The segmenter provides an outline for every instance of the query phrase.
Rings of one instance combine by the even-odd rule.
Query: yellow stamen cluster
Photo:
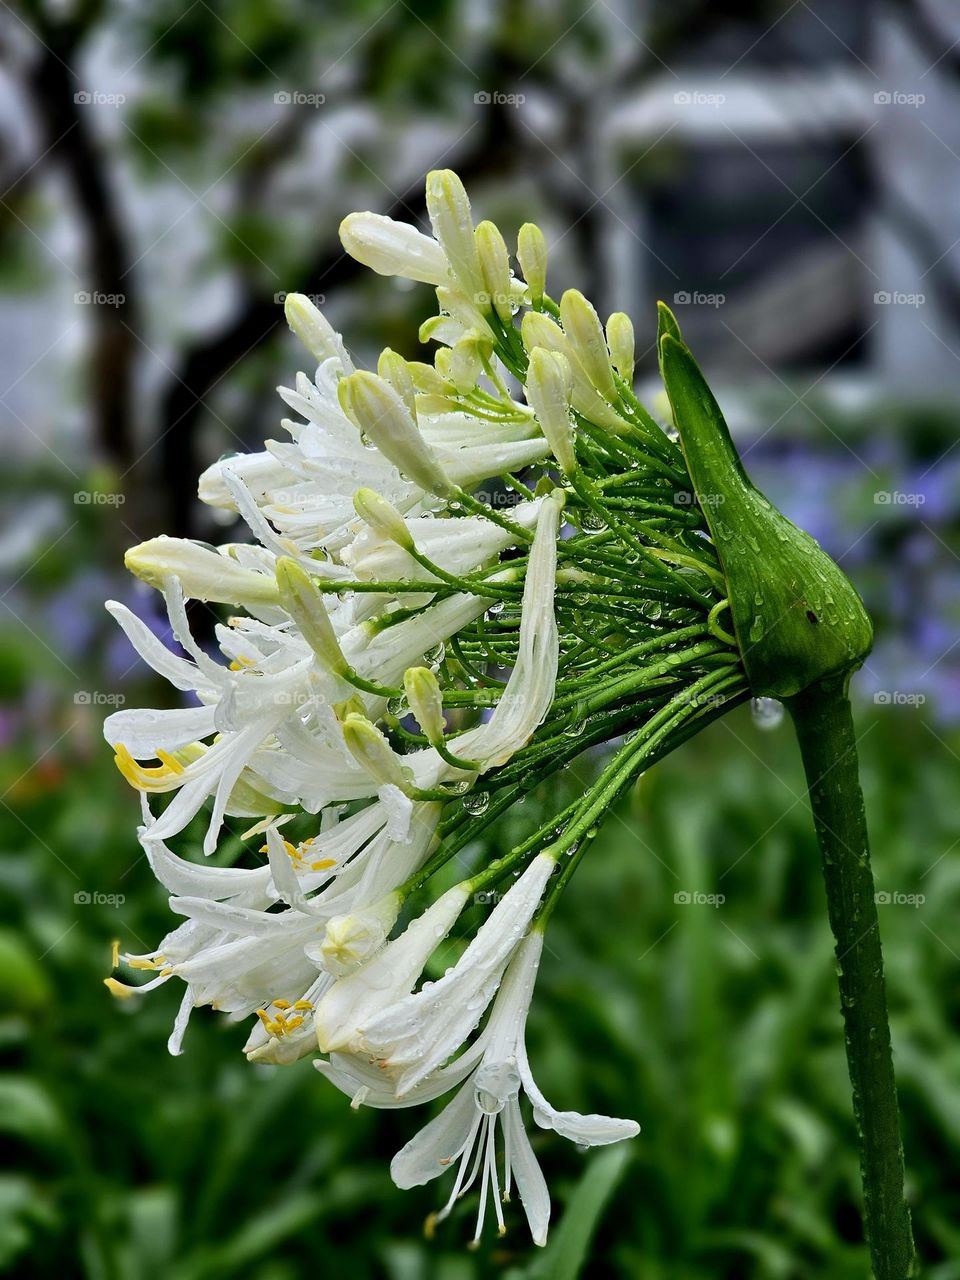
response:
[[[283,999],[276,999],[268,1007],[276,1011],[272,1018],[266,1009],[257,1009],[257,1015],[268,1034],[277,1038],[282,1038],[302,1026],[305,1020],[303,1013],[313,1010],[313,1004],[309,1001],[301,999],[292,1003]],[[294,1016],[287,1016],[292,1009]]]
[[[336,859],[330,858],[324,858],[307,862],[307,858],[313,852],[314,839],[310,838],[297,845],[288,840],[283,840],[283,845],[296,871],[303,872],[308,870],[315,871],[325,870],[336,866]],[[263,845],[260,850],[261,853],[268,853],[268,845]]]

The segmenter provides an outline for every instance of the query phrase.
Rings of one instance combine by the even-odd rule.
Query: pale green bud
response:
[[[416,390],[406,360],[396,352],[389,348],[385,348],[378,359],[378,375],[389,383],[402,399],[413,417],[416,418]]]
[[[276,579],[282,606],[294,621],[300,633],[310,646],[325,669],[341,677],[350,670],[341,649],[324,603],[322,593],[318,591],[309,574],[299,563],[291,558],[281,558],[276,564]]]
[[[453,490],[439,463],[419,432],[414,416],[402,399],[385,380],[367,371],[358,371],[338,383],[338,395],[342,408],[360,430],[401,473],[425,490],[446,497]]]
[[[407,668],[403,678],[403,684],[409,706],[423,733],[433,746],[443,742],[445,729],[440,685],[433,671],[425,667]]]
[[[530,289],[531,299],[534,303],[539,303],[545,291],[547,264],[547,247],[545,238],[539,226],[533,223],[525,223],[519,230],[517,257],[524,279]]]
[[[618,397],[603,329],[595,310],[588,300],[579,291],[571,289],[564,293],[560,302],[560,310],[563,327],[586,374],[593,385],[606,399],[615,401]]]
[[[406,551],[415,551],[415,543],[401,514],[388,500],[370,488],[365,487],[356,491],[353,497],[353,505],[359,517],[381,537],[398,545]]]
[[[474,302],[483,290],[483,280],[475,238],[469,199],[460,179],[452,170],[433,170],[426,177],[426,204],[434,234],[444,251],[447,261],[464,293]]]
[[[490,304],[505,325],[509,325],[512,321],[511,280],[508,251],[502,235],[496,225],[489,221],[483,221],[477,226],[475,235],[485,289],[490,299]]]
[[[468,335],[458,341],[451,350],[449,369],[451,379],[458,391],[462,394],[467,395],[474,390],[483,372],[483,357],[489,353],[490,347],[489,343],[472,335]]]
[[[631,386],[633,382],[635,357],[635,338],[633,325],[628,315],[622,312],[613,312],[608,319],[606,327],[606,335],[612,363],[623,380]]]
[[[331,357],[343,357],[342,340],[316,306],[304,295],[297,293],[287,293],[284,302],[284,311],[289,327],[318,364]]]
[[[526,390],[526,397],[535,414],[551,450],[564,473],[569,474],[576,469],[573,425],[570,412],[572,379],[569,361],[561,354],[537,347],[530,353]]]
[[[394,753],[382,732],[364,715],[350,713],[345,717],[342,727],[345,744],[355,759],[380,786],[393,785],[405,793],[409,790],[409,782],[403,771],[399,757]]]

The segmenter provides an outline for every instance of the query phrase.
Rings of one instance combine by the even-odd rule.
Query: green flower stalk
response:
[[[834,934],[848,1065],[860,1143],[867,1233],[876,1280],[900,1280],[918,1273],[909,1212],[904,1199],[904,1165],[883,972],[883,961],[853,720],[847,691],[851,674],[859,668],[872,646],[872,626],[857,592],[839,568],[806,533],[796,528],[757,491],[745,473],[720,410],[668,309],[661,304],[658,345],[661,369],[695,492],[707,519],[725,577],[729,612],[752,692],[784,699],[796,727],[821,854],[830,922]]]
[[[453,1190],[435,1225],[479,1182],[478,1240],[488,1204],[505,1231],[503,1204],[515,1184],[535,1242],[546,1240],[550,1196],[526,1136],[525,1118],[587,1147],[635,1136],[635,1121],[555,1110],[535,1086],[523,1034],[546,929],[608,811],[645,770],[751,694],[785,699],[799,730],[820,837],[838,951],[855,1102],[863,1136],[867,1218],[877,1277],[905,1276],[909,1245],[880,958],[845,681],[870,647],[870,621],[841,571],[751,487],[718,410],[668,311],[662,310],[658,352],[680,442],[639,403],[632,385],[636,346],[631,320],[617,312],[605,324],[578,290],[550,297],[546,238],[532,223],[519,229],[514,276],[506,238],[488,221],[477,225],[457,175],[442,170],[426,180],[432,236],[373,213],[350,214],[340,229],[345,249],[373,270],[434,286],[440,310],[420,331],[436,347],[432,364],[382,352],[375,371],[356,369],[339,336],[305,297],[287,295],[287,318],[317,367],[280,393],[298,419],[283,420],[290,439],[215,464],[200,478],[200,498],[243,518],[256,540],[215,549],[161,538],[128,553],[128,567],[164,593],[174,634],[187,657],[168,652],[122,605],[109,606],[141,654],[198,705],[168,710],[120,710],[104,726],[121,772],[143,794],[142,846],[183,923],[150,952],[124,959],[151,976],[141,987],[107,979],[113,994],[128,996],[178,978],[186,988],[169,1047],[178,1053],[192,1008],[208,1004],[252,1023],[244,1051],[252,1061],[282,1065],[319,1050],[316,1068],[358,1106],[403,1107],[457,1093],[395,1159],[390,1172],[401,1187],[453,1173]],[[517,803],[582,756],[595,780],[498,858],[484,857],[485,832]],[[207,867],[171,848],[210,800],[203,852],[217,851],[226,819],[243,818],[244,864]],[[216,632],[223,663],[195,644],[186,618],[187,597],[234,606]],[[432,985],[421,977],[448,935],[462,944],[461,957]]]

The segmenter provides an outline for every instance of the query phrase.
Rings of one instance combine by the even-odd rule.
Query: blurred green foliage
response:
[[[292,1279],[316,1269],[396,1280],[465,1280],[504,1272],[508,1277],[643,1276],[645,1280],[732,1278],[855,1280],[866,1275],[858,1211],[858,1176],[831,953],[815,847],[790,729],[762,732],[744,709],[715,726],[645,777],[607,824],[553,921],[530,1028],[532,1062],[546,1094],[558,1105],[636,1117],[643,1132],[630,1146],[586,1156],[539,1130],[533,1137],[555,1196],[554,1234],[546,1254],[529,1247],[518,1207],[509,1211],[507,1237],[465,1252],[472,1221],[469,1201],[426,1243],[420,1225],[442,1195],[438,1185],[400,1193],[389,1182],[388,1160],[418,1126],[417,1112],[357,1113],[304,1062],[288,1068],[250,1068],[239,1052],[245,1030],[202,1012],[195,1017],[182,1058],[168,1058],[164,1046],[179,994],[171,986],[141,1000],[113,1001],[103,986],[114,937],[133,950],[150,948],[171,922],[165,902],[135,844],[136,804],[99,747],[89,759],[59,751],[36,765],[10,758],[2,820],[2,894],[15,928],[0,934],[3,1051],[9,1070],[0,1091],[0,1128],[18,1170],[0,1181],[0,1262],[15,1273],[134,1280]],[[953,847],[955,770],[929,725],[910,710],[880,708],[861,719],[865,782],[879,889],[892,899],[881,911],[916,1225],[931,1280],[960,1277],[960,1058],[955,928],[960,882]],[[509,818],[512,829],[536,820],[536,797]],[[77,895],[124,895],[122,904],[87,902]],[[592,766],[583,760],[565,786]]]

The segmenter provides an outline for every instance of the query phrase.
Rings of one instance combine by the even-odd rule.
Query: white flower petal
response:
[[[405,1189],[424,1184],[448,1171],[469,1140],[470,1135],[480,1123],[481,1116],[476,1105],[472,1081],[467,1081],[439,1115],[432,1120],[394,1156],[390,1166],[391,1178],[399,1188]]]
[[[550,1199],[547,1185],[526,1133],[518,1101],[514,1099],[506,1104],[504,1123],[509,1126],[510,1163],[534,1242],[541,1247],[546,1243],[550,1214]]]

